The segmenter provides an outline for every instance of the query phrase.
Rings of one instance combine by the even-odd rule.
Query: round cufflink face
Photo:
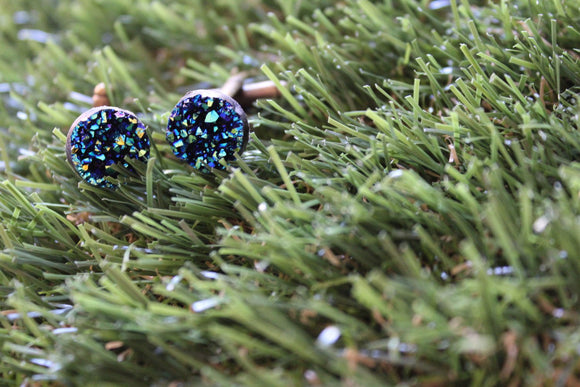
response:
[[[166,133],[166,137],[175,155],[197,169],[207,172],[209,168],[225,169],[223,164],[235,159],[235,154],[242,154],[248,141],[249,127],[246,114],[238,103],[232,98],[222,93],[211,90],[200,90],[187,93],[174,107],[169,118]]]
[[[117,178],[118,173],[111,167],[116,164],[131,170],[126,158],[134,159],[146,162],[149,157],[150,149],[150,140],[147,134],[145,125],[131,112],[113,107],[103,106],[91,109],[79,116],[71,126],[67,138],[66,148],[68,161],[83,180],[92,185],[104,188],[116,188],[115,184],[107,178]]]

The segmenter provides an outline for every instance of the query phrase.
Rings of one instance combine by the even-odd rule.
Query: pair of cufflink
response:
[[[177,103],[170,114],[166,130],[166,139],[176,157],[186,162],[195,168],[206,172],[213,168],[224,169],[229,162],[235,159],[235,154],[242,155],[248,141],[250,128],[244,108],[258,98],[271,98],[279,96],[279,91],[273,82],[268,81],[244,85],[242,76],[238,75],[230,78],[221,89],[196,90],[186,93]],[[118,176],[115,164],[131,170],[127,158],[145,162],[149,159],[151,142],[145,126],[133,112],[110,106],[101,106],[90,109],[82,114],[73,122],[68,133],[66,147],[67,158],[72,167],[83,180],[94,186],[113,189],[117,187],[115,180]]]

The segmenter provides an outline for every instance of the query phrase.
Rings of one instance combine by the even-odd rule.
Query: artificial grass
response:
[[[578,132],[580,1],[568,1],[320,1],[174,1],[169,4],[142,0],[0,1],[0,148],[2,172],[0,187],[0,347],[3,384],[80,385],[166,385],[172,383],[234,385],[573,385],[578,382],[580,259],[580,136]],[[258,101],[248,112],[254,131],[247,151],[227,170],[204,175],[173,159],[163,136],[169,111],[187,89],[219,86],[235,71],[246,71],[253,80],[271,79],[281,87],[282,98]],[[122,187],[114,192],[82,184],[65,160],[65,133],[78,114],[90,107],[93,86],[104,81],[111,104],[134,111],[145,122],[155,144],[148,164],[134,164],[135,173],[121,172]]]

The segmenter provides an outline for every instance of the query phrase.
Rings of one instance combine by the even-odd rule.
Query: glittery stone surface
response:
[[[126,157],[145,161],[149,158],[150,141],[143,123],[141,123],[135,115],[127,111],[111,107],[101,107],[92,109],[80,116],[71,127],[67,141],[67,150],[69,162],[82,178],[88,183],[99,187],[110,188],[116,188],[115,184],[107,180],[106,176],[116,178],[119,174],[110,167],[114,164],[118,164],[130,170],[130,165],[125,161]]]
[[[166,137],[177,157],[188,162],[192,167],[208,172],[206,167],[224,169],[219,160],[230,161],[234,159],[234,153],[241,154],[247,141],[248,133],[248,127],[247,120],[240,106],[233,99],[221,96],[216,93],[200,93],[192,92],[179,101],[172,111],[168,123]]]

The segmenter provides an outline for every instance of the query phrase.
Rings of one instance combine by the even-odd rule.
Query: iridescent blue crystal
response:
[[[227,162],[235,159],[235,153],[241,154],[247,141],[248,133],[248,127],[247,120],[243,111],[237,102],[226,96],[221,96],[214,92],[192,92],[179,101],[172,111],[167,126],[166,137],[175,155],[179,158],[188,162],[191,166],[206,172],[208,168],[215,168],[224,169],[223,161]]]
[[[116,178],[119,174],[111,168],[114,164],[118,164],[130,170],[130,166],[124,158],[128,158],[146,161],[149,157],[150,141],[143,123],[131,112],[112,107],[105,106],[89,110],[78,118],[70,129],[67,140],[67,153],[69,161],[75,170],[87,183],[100,187],[113,189],[117,187],[107,177]]]

